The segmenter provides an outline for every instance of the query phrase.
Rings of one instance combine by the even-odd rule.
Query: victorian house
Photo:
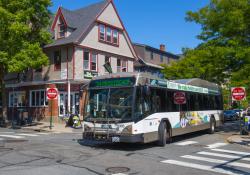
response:
[[[134,72],[134,63],[137,58],[134,48],[127,32],[112,0],[106,0],[83,8],[75,10],[69,10],[62,7],[59,7],[53,19],[51,26],[51,31],[53,38],[53,43],[44,46],[44,51],[49,57],[50,64],[37,70],[29,70],[24,77],[17,79],[14,74],[6,76],[8,99],[8,117],[16,116],[15,112],[22,110],[27,112],[33,119],[42,120],[46,120],[51,113],[46,96],[46,88],[52,86],[58,88],[59,93],[58,98],[53,105],[53,116],[56,121],[58,117],[66,114],[68,110],[68,105],[70,112],[83,115],[83,103],[84,95],[79,94],[81,86],[86,85],[92,77],[108,73],[105,69],[103,65],[109,63],[114,73],[119,72]],[[66,104],[69,102],[68,92],[70,92],[70,104]]]

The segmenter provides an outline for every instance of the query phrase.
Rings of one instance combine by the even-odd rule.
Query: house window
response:
[[[154,58],[153,52],[150,53],[151,60],[155,59]]]
[[[10,92],[9,95],[9,107],[24,107],[25,105],[25,100],[26,96],[24,91],[17,91],[15,92]]]
[[[41,107],[46,106],[48,105],[48,101],[46,97],[46,91],[44,90],[34,90],[30,91],[30,107]]]
[[[61,70],[61,51],[55,51],[54,54],[54,69],[55,71],[60,70]]]
[[[117,59],[117,72],[121,72],[121,59]]]
[[[118,47],[119,43],[119,32],[118,30],[108,26],[106,26],[102,24],[100,24],[99,27],[99,41],[103,41],[109,43],[107,44],[117,45]]]
[[[89,70],[89,65],[90,61],[89,63],[89,57],[90,53],[88,51],[84,51],[84,61],[83,65],[84,63],[83,67],[84,65],[84,70]]]
[[[97,71],[97,55],[96,54],[92,54],[91,61],[91,70],[96,71]]]
[[[107,29],[106,37],[107,41],[106,39],[107,42],[111,42],[112,37],[111,36],[111,28],[109,27],[105,28]]]
[[[122,61],[122,72],[127,72],[127,61]]]
[[[113,44],[118,44],[118,31],[117,30],[113,30]]]
[[[104,25],[100,25],[99,28],[99,33],[100,31],[99,35],[99,39],[103,41],[105,41],[105,26]]]
[[[163,62],[163,55],[160,55],[160,61]]]
[[[60,22],[58,25],[58,38],[62,38],[65,37],[66,31],[66,26],[61,18],[60,19],[59,23]]]

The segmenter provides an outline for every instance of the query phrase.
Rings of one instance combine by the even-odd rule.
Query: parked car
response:
[[[230,119],[230,121],[237,120],[239,117],[235,110],[225,110],[224,113],[224,119],[225,121],[229,121]]]

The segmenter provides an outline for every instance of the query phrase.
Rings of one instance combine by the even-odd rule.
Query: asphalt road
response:
[[[75,174],[98,175],[109,175],[113,174],[120,175],[131,175],[135,174],[152,175],[189,175],[236,174],[250,174],[250,149],[236,144],[228,144],[225,139],[239,129],[237,123],[227,123],[224,127],[220,128],[219,131],[212,135],[206,134],[206,132],[200,132],[186,135],[174,138],[173,142],[165,147],[159,147],[154,144],[115,144],[99,143],[81,140],[81,133],[78,129],[76,133],[69,134],[59,133],[43,133],[20,130],[0,129],[0,175],[26,175],[31,174],[42,175],[46,174],[61,175]]]

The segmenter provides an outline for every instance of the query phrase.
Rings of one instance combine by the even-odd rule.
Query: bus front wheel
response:
[[[169,139],[170,139],[170,133],[165,122],[161,122],[160,127],[159,125],[159,129],[158,133],[159,131],[158,141],[158,145],[164,147]]]

